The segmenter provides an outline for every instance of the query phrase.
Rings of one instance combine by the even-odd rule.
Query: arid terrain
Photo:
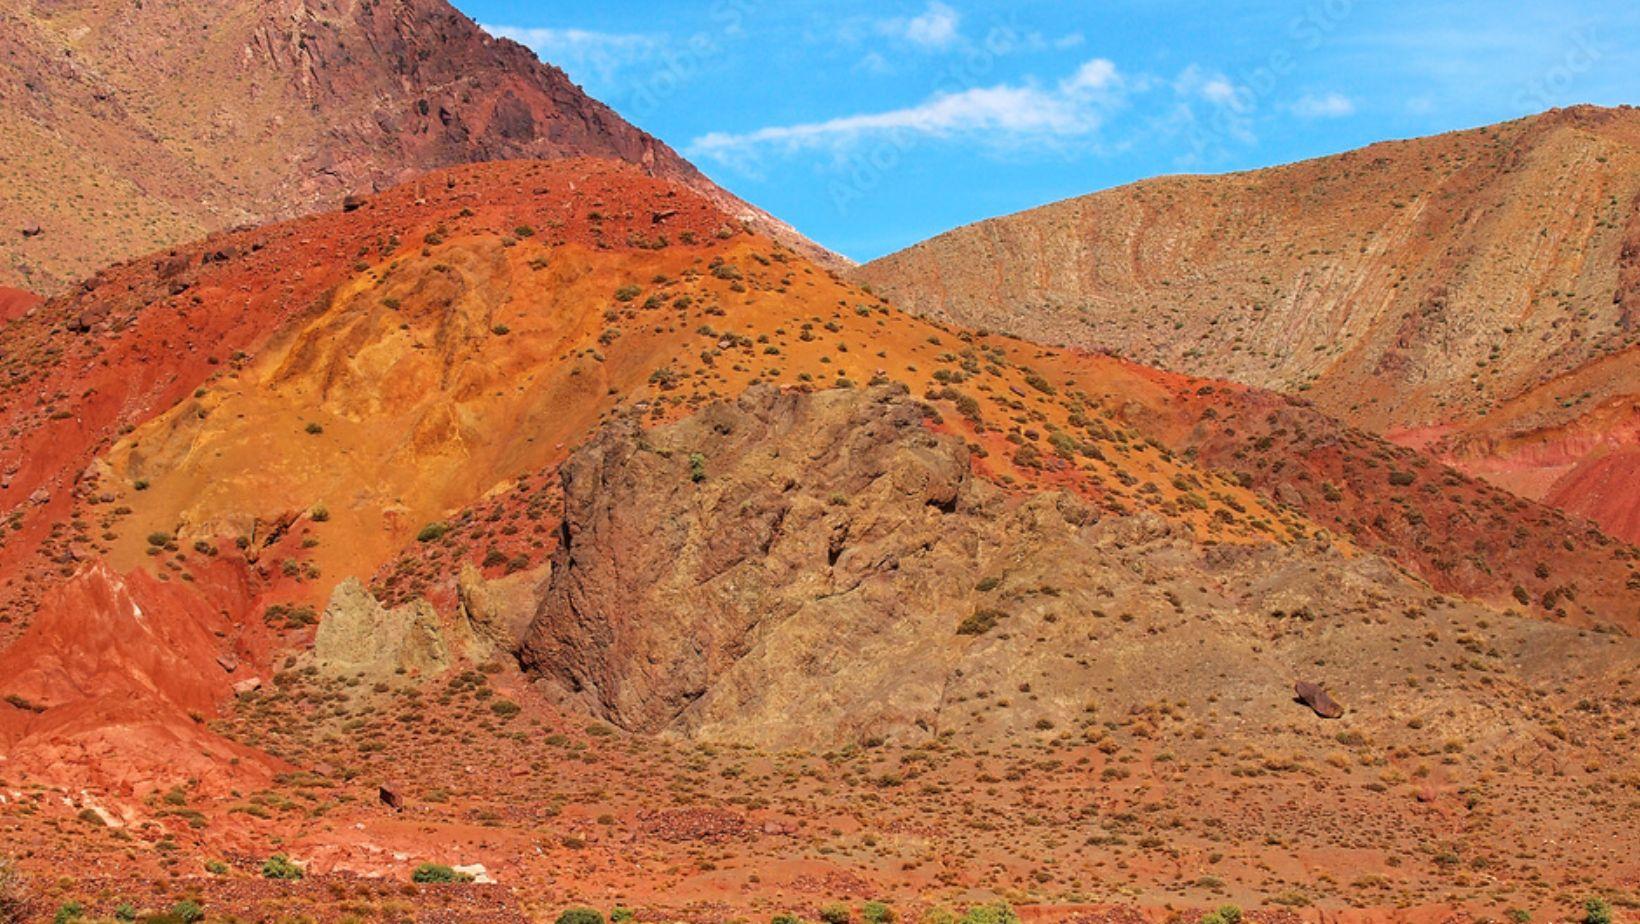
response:
[[[518,45],[493,39],[442,0],[0,0],[0,431],[0,924],[132,921],[960,924],[1627,924],[1640,907],[1640,344],[1640,122],[1630,110],[1580,109],[1243,176],[1161,179],[962,230],[858,270],[723,189]]]
[[[391,916],[433,903],[452,919],[537,918],[569,903],[631,904],[648,920],[708,920],[880,897],[907,911],[1007,899],[1049,921],[1193,904],[1554,911],[1564,895],[1634,882],[1634,768],[1618,758],[1635,731],[1636,550],[1277,395],[918,320],[739,225],[689,189],[605,161],[460,167],[365,200],[351,210],[229,235],[124,264],[7,327],[4,597],[5,830],[45,901],[162,907],[191,895],[225,915]],[[422,862],[481,870],[496,886],[404,887]],[[1348,710],[1330,721],[1293,699],[1295,680],[1320,681]],[[277,887],[257,874],[276,851],[307,867],[301,887]],[[1596,817],[1606,834],[1596,851],[1578,840]]]
[[[736,217],[755,220],[779,238],[817,256],[834,259],[783,224],[719,188],[668,146],[624,121],[525,48],[489,36],[444,0],[101,0],[3,0],[0,4],[0,167],[7,187],[0,201],[0,283],[54,295],[108,264],[233,227],[339,208],[345,196],[394,186],[432,168],[484,160],[585,156],[615,158],[697,189]]]
[[[1634,455],[1640,406],[1635,347],[1640,341],[1640,111],[1581,107],[1476,130],[1373,147],[1299,164],[1231,176],[1162,178],[963,228],[860,268],[858,278],[915,313],[1048,342],[1110,351],[1150,365],[1233,380],[1303,397],[1328,414],[1436,455],[1521,494],[1587,516],[1613,534],[1640,541]]]

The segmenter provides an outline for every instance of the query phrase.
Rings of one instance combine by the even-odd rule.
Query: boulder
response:
[[[1342,717],[1344,710],[1323,688],[1314,683],[1302,680],[1295,683],[1294,689],[1297,699],[1310,708],[1319,716],[1326,719],[1336,719]]]

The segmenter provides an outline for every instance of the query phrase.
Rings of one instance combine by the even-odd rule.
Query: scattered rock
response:
[[[1294,688],[1297,698],[1321,717],[1327,719],[1336,719],[1342,717],[1344,710],[1325,690],[1315,683],[1300,680],[1295,684]]]
[[[406,806],[401,794],[395,789],[385,785],[381,785],[378,792],[380,802],[396,812],[402,812]]]
[[[23,238],[32,238],[40,236],[44,233],[42,226],[36,224],[23,227],[20,231]]]

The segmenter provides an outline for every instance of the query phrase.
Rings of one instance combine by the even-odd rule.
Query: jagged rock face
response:
[[[410,676],[431,676],[450,668],[451,656],[441,630],[438,613],[423,600],[392,609],[382,606],[357,579],[350,578],[336,587],[319,624],[314,643],[314,659],[319,670],[329,676],[349,678],[358,676],[384,682]]]
[[[564,465],[564,535],[553,578],[520,654],[549,693],[629,729],[775,747],[832,745],[871,738],[912,741],[943,734],[992,739],[1081,724],[1091,704],[1126,709],[1211,695],[1227,710],[1253,717],[1285,714],[1296,676],[1324,662],[1327,684],[1374,714],[1406,698],[1377,660],[1392,655],[1382,614],[1417,608],[1432,595],[1380,559],[1314,547],[1201,545],[1150,515],[1100,518],[1089,504],[1065,494],[1016,495],[971,474],[967,446],[924,425],[925,409],[890,389],[805,395],[756,388],[736,403],[711,406],[696,417],[645,433],[630,424],[609,427]],[[1484,610],[1444,603],[1430,619],[1448,624],[1472,621]],[[1551,631],[1512,622],[1510,632]]]
[[[749,219],[818,256],[825,252],[711,182],[676,152],[585,94],[560,71],[515,42],[494,39],[443,0],[174,0],[0,1],[0,162],[7,165],[7,194],[0,202],[0,281],[51,294],[109,263],[239,224],[293,216],[340,204],[346,194],[381,189],[437,167],[477,161],[587,156],[621,160],[695,188],[731,215]]]

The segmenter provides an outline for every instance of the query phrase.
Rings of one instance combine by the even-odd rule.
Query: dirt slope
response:
[[[0,5],[0,161],[8,186],[0,202],[0,282],[54,293],[109,263],[236,225],[336,208],[346,194],[386,188],[430,168],[481,160],[590,156],[617,159],[696,188],[733,216],[755,220],[770,233],[821,256],[795,232],[723,191],[666,146],[580,91],[564,74],[515,43],[493,39],[443,0],[149,0],[140,4],[107,0],[5,0]]]
[[[1519,463],[1480,458],[1472,451],[1477,442],[1505,442],[1514,423],[1490,433],[1492,415],[1575,376],[1597,395],[1633,398],[1633,352],[1623,352],[1640,340],[1640,110],[1582,107],[1477,130],[1370,147],[1339,156],[1245,174],[1157,179],[961,229],[862,267],[857,277],[916,312],[1049,342],[1110,350],[1147,364],[1304,395],[1325,412],[1376,432],[1415,435],[1445,428],[1465,429],[1470,450],[1452,455],[1473,473],[1507,472]],[[1631,507],[1561,493],[1555,499],[1607,525],[1629,523]],[[1580,410],[1576,400],[1558,409],[1542,400],[1540,427],[1565,427]],[[1536,500],[1548,496],[1547,481],[1503,479]],[[1621,427],[1585,442],[1588,453],[1627,439]]]

